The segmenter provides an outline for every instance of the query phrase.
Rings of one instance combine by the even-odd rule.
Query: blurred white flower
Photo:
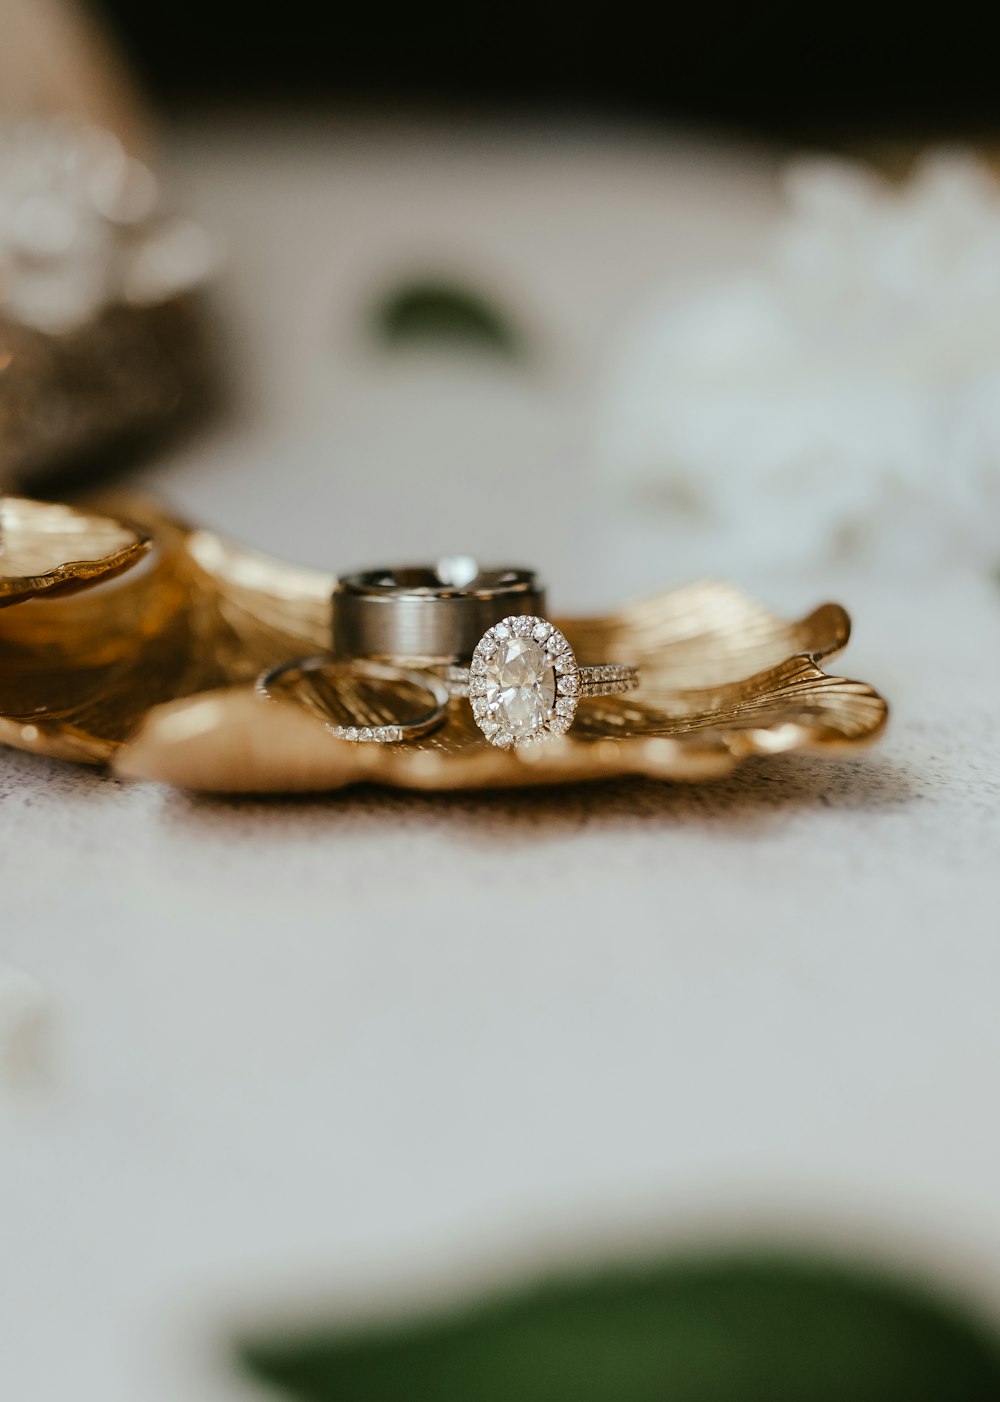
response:
[[[852,163],[831,160],[793,163],[784,177],[789,206],[767,267],[684,300],[672,293],[646,320],[616,368],[600,448],[609,475],[647,500],[660,500],[680,524],[753,537],[760,556],[785,562],[800,555],[866,553],[885,563],[922,566],[955,558],[993,561],[1000,553],[1000,184],[972,157],[942,154],[925,159],[908,183],[896,188]]]
[[[107,307],[121,301],[144,305],[164,301],[194,288],[213,271],[214,255],[206,235],[192,224],[166,222],[159,214],[159,185],[149,169],[125,151],[111,132],[65,118],[21,120],[0,124],[0,316],[52,335],[69,334],[89,324]]]

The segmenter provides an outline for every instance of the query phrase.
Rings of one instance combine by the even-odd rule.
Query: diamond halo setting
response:
[[[531,616],[514,616],[502,620],[487,631],[474,650],[469,669],[469,696],[477,725],[490,743],[500,748],[517,747],[564,734],[570,728],[576,713],[580,688],[580,669],[572,649],[562,632],[544,619]]]

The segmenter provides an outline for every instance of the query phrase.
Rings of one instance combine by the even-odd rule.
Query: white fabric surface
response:
[[[997,733],[999,590],[987,579],[778,576],[743,580],[788,612],[841,596],[858,623],[843,669],[881,685],[896,706],[886,742],[857,759],[763,763],[700,790],[632,784],[566,793],[450,798],[359,792],[311,802],[212,802],[0,751],[0,1341],[5,1393],[21,1402],[238,1402],[255,1394],[229,1371],[220,1342],[232,1318],[361,1305],[598,1249],[765,1233],[919,1266],[1000,1319],[1000,1133],[995,1112],[1000,1035],[1000,744]],[[321,128],[191,127],[171,148],[187,206],[227,241],[231,268],[219,299],[229,327],[237,393],[227,417],[135,475],[189,513],[280,554],[335,566],[460,549],[544,565],[556,608],[600,606],[679,579],[658,525],[612,505],[589,482],[590,414],[609,333],[653,279],[698,277],[759,247],[773,213],[771,163],[757,154],[631,132],[469,134],[331,125]],[[380,361],[358,332],[371,287],[414,266],[491,267],[540,343],[533,368]],[[741,578],[738,547],[701,567]],[[510,895],[528,899],[531,918],[511,917]]]

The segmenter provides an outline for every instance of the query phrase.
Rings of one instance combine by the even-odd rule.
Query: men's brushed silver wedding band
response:
[[[483,567],[467,556],[445,558],[433,564],[398,566],[365,570],[341,576],[332,596],[333,651],[335,655],[425,665],[468,661],[485,630],[507,616],[543,614],[546,593],[533,570],[517,567]]]

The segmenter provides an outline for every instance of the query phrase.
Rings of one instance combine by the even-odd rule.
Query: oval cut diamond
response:
[[[541,729],[555,704],[557,684],[554,662],[544,646],[530,636],[515,636],[500,639],[496,652],[486,661],[485,674],[486,714],[516,737],[526,737]]]
[[[528,615],[507,617],[488,629],[474,650],[468,669],[454,668],[461,674],[456,683],[469,696],[474,719],[491,745],[501,748],[528,746],[534,742],[563,735],[573,720],[580,694],[579,669],[571,647],[560,631],[545,620]]]

